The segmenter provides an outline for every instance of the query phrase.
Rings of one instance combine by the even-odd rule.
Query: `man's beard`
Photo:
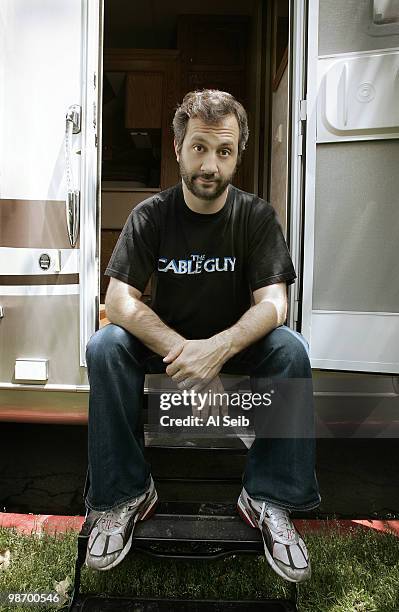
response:
[[[217,199],[225,190],[230,183],[231,183],[236,171],[237,165],[232,174],[224,179],[218,178],[213,174],[197,173],[190,174],[185,167],[181,157],[180,156],[179,167],[181,176],[186,186],[191,193],[200,199],[210,201]],[[201,184],[195,180],[200,177],[213,182],[212,187],[205,184]]]

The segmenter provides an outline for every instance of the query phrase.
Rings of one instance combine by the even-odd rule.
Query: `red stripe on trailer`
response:
[[[88,421],[87,411],[81,412],[53,411],[45,410],[31,410],[15,409],[13,408],[9,409],[1,407],[0,412],[0,422],[18,422],[27,423],[50,424],[73,425],[87,425]]]

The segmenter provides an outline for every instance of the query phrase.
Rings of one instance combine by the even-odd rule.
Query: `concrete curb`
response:
[[[84,516],[43,515],[8,513],[0,513],[0,527],[7,528],[14,528],[18,533],[25,534],[35,534],[39,535],[46,534],[52,535],[61,534],[72,531],[79,532],[83,524],[84,520]],[[352,533],[361,529],[371,529],[382,532],[390,533],[399,537],[399,520],[331,520],[294,520],[294,523],[302,534],[327,532],[332,529],[337,529],[347,533]]]
[[[79,532],[83,524],[84,520],[83,516],[44,515],[8,513],[0,513],[0,527],[9,528],[15,528],[18,533],[29,534],[34,533],[40,535],[46,533],[52,535],[59,533],[65,533],[69,531]]]

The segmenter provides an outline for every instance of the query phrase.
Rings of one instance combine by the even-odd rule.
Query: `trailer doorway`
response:
[[[216,3],[207,0],[200,3],[179,0],[163,3],[159,0],[141,4],[118,0],[104,0],[104,45],[103,68],[101,218],[100,325],[106,324],[104,302],[109,279],[104,272],[122,228],[132,208],[155,193],[175,184],[180,180],[174,154],[171,124],[175,108],[187,91],[209,87],[229,91],[243,103],[248,113],[250,137],[246,152],[234,182],[236,186],[270,200],[275,207],[285,232],[287,225],[287,133],[288,87],[287,47],[288,43],[288,2],[265,2],[261,0],[222,0]]]

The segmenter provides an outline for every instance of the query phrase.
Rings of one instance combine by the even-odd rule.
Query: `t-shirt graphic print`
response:
[[[204,272],[234,271],[236,257],[212,258],[207,259],[205,254],[191,254],[189,259],[181,259],[177,261],[173,259],[169,260],[163,257],[158,258],[158,272],[166,272],[170,270],[177,274],[200,274]]]

